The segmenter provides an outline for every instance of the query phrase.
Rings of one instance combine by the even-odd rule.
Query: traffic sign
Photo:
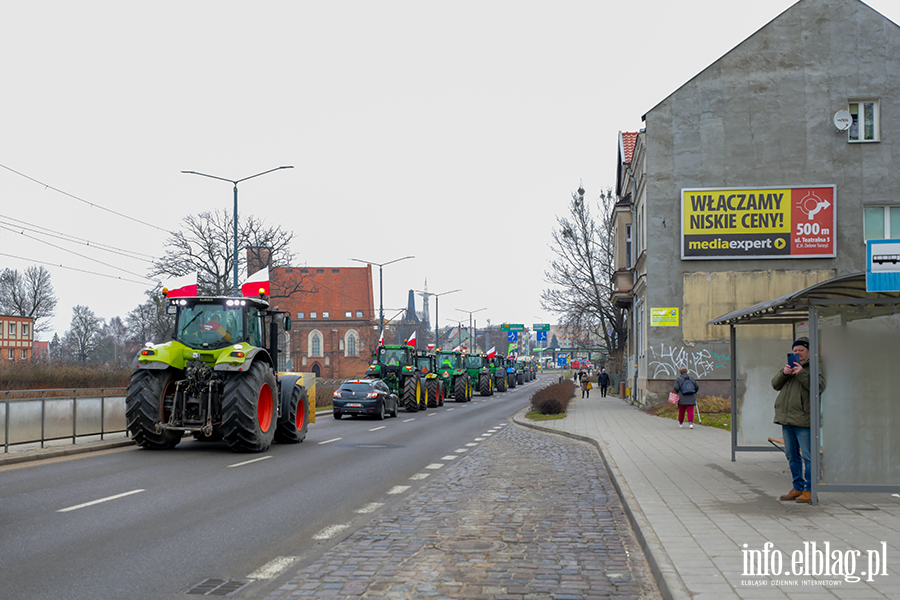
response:
[[[564,367],[568,364],[568,355],[565,353],[558,353],[557,356],[557,366]]]
[[[525,328],[523,324],[511,324],[505,323],[501,325],[501,331],[505,331],[524,332]]]
[[[533,324],[533,330],[538,332],[543,331],[545,332],[550,330],[550,325],[548,324]]]
[[[508,339],[508,341],[513,342],[518,341],[518,333],[514,331],[510,331],[507,333]]]
[[[540,342],[544,342],[547,341],[548,333],[547,331],[541,330],[537,330],[536,333],[536,341]]]

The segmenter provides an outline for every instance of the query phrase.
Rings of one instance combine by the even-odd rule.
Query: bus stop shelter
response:
[[[778,451],[767,440],[761,428],[748,425],[768,419],[769,435],[781,435],[779,426],[771,424],[776,393],[771,387],[771,379],[786,362],[791,343],[783,333],[774,340],[743,336],[737,327],[747,325],[770,325],[791,326],[791,340],[804,334],[809,336],[811,381],[817,381],[820,370],[826,375],[826,387],[821,395],[816,385],[810,388],[812,502],[817,503],[817,494],[823,492],[900,492],[900,395],[900,292],[867,292],[865,272],[838,277],[783,296],[723,315],[708,324],[728,325],[730,329],[731,363],[732,462],[738,451]],[[785,327],[768,329],[785,332]],[[741,427],[742,422],[748,423],[744,432]]]

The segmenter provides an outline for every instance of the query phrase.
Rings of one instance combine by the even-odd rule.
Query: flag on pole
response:
[[[252,297],[270,295],[270,287],[268,266],[263,269],[248,277],[246,281],[241,286],[241,294],[245,297]]]
[[[384,333],[383,329],[380,333],[380,336],[378,341],[378,345],[383,345],[384,343]]]
[[[459,352],[460,350],[460,346],[455,346],[457,347],[453,348],[452,352]]]
[[[428,351],[429,349],[430,351],[435,349],[435,345],[433,344],[428,344],[427,347]]]
[[[494,358],[496,354],[496,349],[493,345],[488,351],[487,356],[490,359]]]
[[[411,346],[416,347],[416,332],[414,331],[411,335],[407,341],[407,345]]]
[[[179,277],[173,278],[163,283],[162,292],[166,297],[172,298],[177,297],[196,296],[198,288],[197,283],[197,272],[191,274]]]

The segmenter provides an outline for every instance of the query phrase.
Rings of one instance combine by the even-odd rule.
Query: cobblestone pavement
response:
[[[392,598],[518,600],[583,600],[605,598],[656,600],[661,597],[610,479],[596,450],[588,445],[508,424],[460,460],[428,478],[425,484],[389,512],[380,515],[315,560],[281,579],[281,587],[271,590],[266,600],[297,598]]]

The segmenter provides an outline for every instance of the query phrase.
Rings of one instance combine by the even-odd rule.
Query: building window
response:
[[[317,317],[317,312],[315,311],[311,311],[310,314],[310,318],[312,319],[316,319]]]
[[[16,333],[16,329],[15,325],[17,325],[13,322],[9,322],[9,335],[14,337]]]
[[[352,312],[350,311],[346,311],[345,314],[345,318],[349,318],[348,319],[352,318]]]
[[[889,239],[895,239],[900,237],[900,206],[871,206],[864,208],[864,236],[866,240]]]
[[[323,311],[323,319],[327,319],[330,318],[330,313],[327,311]]]
[[[305,312],[301,311],[299,312],[297,312],[297,319],[300,320],[305,318]]]
[[[848,133],[848,141],[853,142],[864,142],[879,141],[879,105],[878,101],[870,100],[865,101],[851,101],[849,104],[849,110],[851,117],[851,124]]]
[[[347,350],[347,354],[350,356],[358,356],[357,343],[357,337],[352,332],[348,337]]]
[[[360,310],[356,311],[356,318],[363,318],[363,311],[358,311]]]
[[[10,348],[9,350],[8,348],[8,359],[10,360],[14,360],[14,349]]]
[[[631,269],[633,265],[632,264],[632,228],[631,224],[626,224],[625,228],[626,244],[626,268]]]
[[[26,358],[27,360],[27,354],[26,349],[22,349],[21,352],[21,359],[25,360]]]
[[[28,337],[29,333],[29,326],[27,323],[23,323],[22,328],[22,333],[23,337]]]
[[[321,356],[321,339],[317,334],[313,334],[310,344],[310,356]]]

